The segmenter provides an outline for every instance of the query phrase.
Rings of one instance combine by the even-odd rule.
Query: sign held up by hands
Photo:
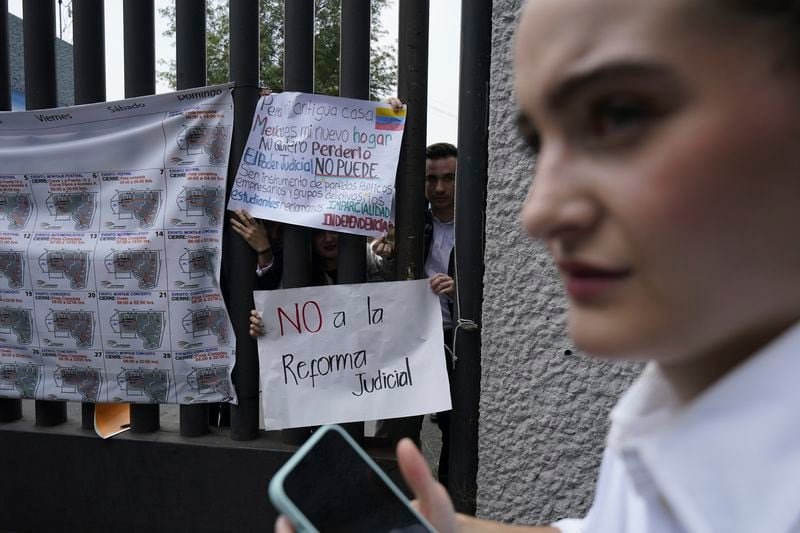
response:
[[[371,236],[382,236],[393,222],[392,204],[396,171],[405,120],[405,108],[395,113],[390,104],[293,92],[264,95],[258,102],[245,149],[237,172],[227,209],[243,209],[257,217],[321,229]]]
[[[427,280],[345,285],[254,292],[256,307],[262,314],[266,335],[258,343],[265,428],[274,429],[408,416],[451,409],[448,381],[445,364],[439,300],[429,289]]]

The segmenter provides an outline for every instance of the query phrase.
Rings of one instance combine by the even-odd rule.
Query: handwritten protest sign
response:
[[[439,300],[430,290],[427,280],[332,286],[255,292],[255,306],[262,313],[266,334],[258,343],[265,428],[272,429],[410,416],[451,409],[451,404],[444,355]]]
[[[396,170],[405,120],[405,109],[395,114],[389,104],[292,92],[263,96],[257,104],[252,125],[228,203],[228,209],[244,209],[256,217],[316,228],[370,236],[384,235],[393,220],[392,206]]]

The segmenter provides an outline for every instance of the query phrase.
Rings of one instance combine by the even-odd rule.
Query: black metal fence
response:
[[[0,453],[4,483],[0,484],[0,528],[25,531],[171,529],[204,531],[269,529],[274,515],[266,499],[266,482],[309,431],[301,429],[277,434],[258,431],[258,351],[248,332],[249,310],[253,308],[253,266],[257,260],[251,247],[226,224],[223,237],[222,286],[237,340],[234,378],[239,404],[230,406],[230,430],[210,427],[208,406],[180,406],[180,435],[160,430],[159,405],[131,405],[131,434],[105,442],[92,436],[94,405],[83,404],[81,425],[68,420],[65,402],[35,401],[35,425],[24,419],[21,400],[0,399]],[[463,322],[479,324],[482,287],[483,222],[487,159],[487,116],[491,15],[491,3],[484,0],[462,0],[462,41],[456,243],[457,272]],[[428,0],[399,0],[399,97],[409,105],[396,184],[396,260],[398,279],[420,278],[423,274],[424,189],[428,51]],[[457,329],[458,366],[451,453],[451,488],[458,510],[474,513],[477,464],[477,411],[480,375],[480,336],[475,327]],[[259,93],[259,0],[230,0],[230,80],[236,83],[234,129],[229,169],[237,169]],[[56,107],[55,48],[55,1],[23,0],[26,108],[39,109]],[[104,0],[73,0],[75,104],[105,101]],[[155,94],[155,0],[123,0],[125,97]],[[370,0],[341,0],[340,96],[367,99],[369,94]],[[293,91],[314,92],[314,0],[285,1],[285,40],[284,89]],[[176,0],[177,87],[183,89],[206,85],[206,0]],[[310,231],[289,225],[284,232],[284,287],[310,285]],[[365,238],[342,234],[339,239],[338,269],[340,282],[353,283],[366,281]],[[0,0],[0,110],[10,110],[8,26],[8,0]],[[385,468],[396,476],[391,449],[369,449]]]

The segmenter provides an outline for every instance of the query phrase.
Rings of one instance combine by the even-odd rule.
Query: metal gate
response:
[[[35,419],[24,418],[21,400],[0,400],[0,531],[126,531],[143,530],[241,531],[270,530],[276,516],[267,499],[267,482],[305,436],[303,432],[278,433],[258,431],[258,350],[248,334],[249,311],[252,307],[254,250],[226,224],[224,231],[222,284],[237,340],[234,379],[240,404],[230,407],[230,429],[209,426],[209,406],[180,406],[179,432],[160,430],[159,405],[132,405],[131,432],[107,442],[93,435],[93,404],[83,404],[81,422],[67,419],[66,403],[35,401]],[[491,22],[491,1],[463,0],[460,90],[456,255],[461,322],[477,326],[457,329],[457,358],[451,457],[451,489],[458,511],[475,512],[480,366],[480,314],[482,294],[484,215],[487,159],[488,89]],[[398,280],[423,276],[424,189],[428,51],[428,0],[399,0],[399,96],[409,107],[396,184],[397,264]],[[237,169],[259,93],[258,0],[230,0],[230,79],[234,82],[235,120],[229,171]],[[28,110],[56,107],[55,50],[55,3],[50,0],[24,0],[25,100]],[[73,0],[74,103],[105,102],[104,0]],[[155,0],[124,0],[125,98],[155,94]],[[340,96],[367,99],[369,95],[370,1],[341,0]],[[285,1],[285,42],[284,89],[313,93],[315,0]],[[206,85],[206,0],[176,0],[177,88],[182,89]],[[284,235],[284,287],[298,287],[310,284],[310,231],[290,225]],[[339,239],[339,283],[365,282],[365,237],[342,234]],[[8,0],[0,0],[0,110],[10,110],[8,23]],[[365,447],[394,478],[399,478],[391,449],[367,438]]]

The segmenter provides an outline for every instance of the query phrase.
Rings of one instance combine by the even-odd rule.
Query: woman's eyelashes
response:
[[[577,118],[573,133],[586,146],[592,148],[623,148],[634,145],[648,130],[663,113],[656,100],[648,95],[624,93],[613,93],[586,100],[584,104],[579,104],[577,111]]]
[[[655,95],[643,92],[614,91],[588,94],[576,98],[563,107],[554,109],[548,127],[542,132],[536,126],[525,114],[519,113],[516,121],[519,134],[533,154],[539,154],[546,139],[551,138],[557,139],[569,146],[591,150],[602,150],[623,149],[635,146],[664,117],[678,104],[672,105]]]

